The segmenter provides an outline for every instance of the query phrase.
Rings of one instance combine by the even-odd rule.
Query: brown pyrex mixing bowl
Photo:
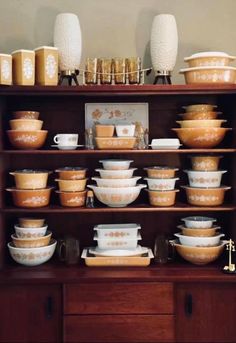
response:
[[[85,179],[87,168],[79,167],[65,167],[63,168],[59,168],[54,171],[59,173],[59,179],[64,180],[76,180]]]
[[[208,155],[210,156],[204,155],[200,155],[196,156],[190,156],[192,165],[192,169],[196,171],[214,171],[218,170],[219,162],[222,157],[223,156],[214,156]]]
[[[178,228],[182,230],[182,234],[187,236],[200,237],[211,237],[215,235],[216,235],[216,230],[220,229],[220,226],[214,226],[211,228],[205,228],[201,229],[193,228],[188,228],[181,225],[179,225]]]
[[[14,176],[16,187],[18,189],[31,189],[31,190],[35,189],[39,189],[46,188],[47,185],[48,175],[52,172],[40,170],[22,169],[24,170],[19,170],[12,172],[8,173]]]
[[[15,247],[22,248],[34,248],[39,247],[46,246],[49,244],[52,234],[52,232],[51,231],[47,231],[45,236],[41,237],[33,238],[20,238],[15,235],[16,234],[11,235],[11,237]]]
[[[72,207],[81,207],[85,205],[85,203],[87,191],[85,190],[86,191],[76,192],[66,192],[56,191],[56,193],[59,193],[59,197],[61,205],[61,206]]]
[[[14,205],[18,207],[29,208],[34,208],[48,206],[50,197],[51,191],[53,187],[47,187],[49,188],[30,190],[21,190],[14,188],[7,188],[6,190],[12,193]]]
[[[65,192],[77,192],[84,191],[86,186],[87,179],[73,180],[67,180],[59,179],[55,179],[56,182],[58,182],[59,188],[60,191]]]
[[[12,130],[8,130],[7,133],[9,140],[13,147],[17,148],[18,149],[36,149],[41,148],[44,144],[45,143],[48,131],[47,130],[29,131]]]
[[[209,127],[221,127],[223,123],[227,122],[226,120],[210,119],[209,120],[207,119],[201,120],[197,119],[199,120],[186,120],[176,121],[181,127],[182,128],[192,128]]]
[[[171,130],[175,131],[178,137],[182,143],[188,147],[195,148],[212,148],[218,145],[223,140],[226,133],[228,131],[233,130],[230,128],[221,128],[204,127],[200,128],[174,128]]]
[[[190,111],[192,112],[189,112],[178,114],[184,120],[207,120],[216,119],[218,115],[222,114],[222,112],[208,111],[204,111],[200,112],[196,111],[197,112]]]
[[[174,205],[176,196],[176,193],[180,191],[177,189],[173,189],[175,190],[163,191],[157,191],[147,190],[149,197],[149,201],[152,206],[160,206],[164,207],[166,206],[170,206]]]
[[[22,218],[18,218],[19,226],[23,228],[40,228],[44,226],[45,219],[38,218],[34,218],[28,217],[29,218],[23,217]]]
[[[184,74],[186,84],[233,84],[235,83],[236,75],[236,68],[227,66],[210,66],[206,67],[198,67],[182,69],[180,70],[180,74]]]
[[[36,111],[14,111],[13,113],[13,117],[16,119],[35,119],[37,120],[39,116],[40,113]]]
[[[232,188],[227,186],[223,186],[216,188],[197,188],[186,186],[182,186],[186,191],[187,199],[188,203],[192,205],[199,206],[217,206],[222,205],[224,201],[225,191],[226,191]]]
[[[182,106],[185,110],[187,112],[198,112],[209,111],[213,111],[217,106],[218,105],[210,104],[191,104],[193,105]]]
[[[158,178],[163,179],[174,178],[175,176],[175,172],[179,170],[176,168],[165,166],[153,166],[151,167],[147,167],[143,169],[147,171],[148,178]]]
[[[43,125],[43,121],[39,120],[31,119],[13,119],[15,120],[10,120],[9,122],[11,130],[30,131],[41,130]]]

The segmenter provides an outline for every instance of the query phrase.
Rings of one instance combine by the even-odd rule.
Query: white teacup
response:
[[[57,134],[53,139],[56,144],[58,144],[59,147],[72,147],[76,148],[78,144],[78,140],[79,136],[78,134]]]

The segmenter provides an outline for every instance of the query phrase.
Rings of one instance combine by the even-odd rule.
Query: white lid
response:
[[[136,238],[117,238],[117,240],[133,241],[137,240],[141,240],[142,238],[140,234],[138,234]],[[95,234],[93,238],[93,240],[98,241],[109,241],[112,239],[110,238],[105,239],[103,238],[97,238],[99,237]],[[113,237],[112,242],[114,239]]]
[[[37,51],[43,49],[58,50],[58,48],[57,47],[49,46],[41,46],[34,49],[34,51]]]
[[[20,52],[33,53],[34,55],[34,50],[31,50],[19,49],[20,50],[16,50],[11,53],[12,55]]]
[[[214,69],[223,70],[236,70],[236,68],[235,67],[225,66],[203,66],[201,67],[194,67],[190,68],[180,69],[179,73],[184,73],[190,71],[207,70],[216,70]]]
[[[8,54],[0,53],[0,56],[11,57],[12,57],[11,54]]]
[[[104,229],[108,230],[123,229],[141,229],[141,226],[139,224],[133,223],[129,223],[127,224],[100,224],[95,226],[94,229],[95,230],[99,230]]]
[[[196,53],[192,55],[189,57],[184,58],[184,61],[188,61],[196,58],[213,57],[227,57],[233,60],[236,58],[235,56],[231,56],[226,53],[222,52],[208,51],[209,52],[204,52]]]
[[[180,145],[180,142],[178,138],[163,138],[159,139],[152,139],[151,143],[151,147],[152,145],[157,146],[167,146]]]

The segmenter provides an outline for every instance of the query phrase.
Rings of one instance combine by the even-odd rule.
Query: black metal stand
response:
[[[62,84],[64,80],[64,79],[68,80],[68,85],[71,86],[72,86],[72,82],[74,81],[75,85],[79,85],[77,78],[77,77],[79,74],[79,70],[75,70],[73,71],[68,71],[62,72],[61,71],[59,80],[58,85],[62,85]]]
[[[157,75],[155,78],[153,85],[154,84],[171,84],[171,79],[170,75]]]

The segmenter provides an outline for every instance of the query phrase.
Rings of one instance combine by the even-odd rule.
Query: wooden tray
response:
[[[90,249],[84,249],[81,256],[85,261],[85,265],[94,267],[93,266],[97,267],[102,266],[138,266],[142,267],[147,266],[149,265],[152,258],[155,258],[151,249],[149,249],[148,253],[143,256],[125,257],[102,257],[94,256],[87,251]]]

